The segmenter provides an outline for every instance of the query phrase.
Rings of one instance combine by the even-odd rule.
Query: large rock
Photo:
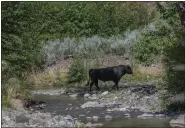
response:
[[[22,100],[16,99],[12,99],[11,98],[10,103],[12,107],[13,108],[17,110],[23,110],[24,108],[24,104]]]
[[[60,127],[65,127],[66,126],[66,122],[62,120],[60,121],[58,122],[60,123],[58,123]]]
[[[176,119],[172,119],[170,122],[171,127],[175,127],[173,128],[178,127],[184,127],[185,128],[185,114],[182,115],[181,115]]]
[[[89,101],[85,103],[81,106],[81,108],[94,107],[104,107],[104,105],[99,103],[95,101]]]

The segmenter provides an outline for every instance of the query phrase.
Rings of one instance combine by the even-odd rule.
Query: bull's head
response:
[[[133,73],[131,67],[128,65],[126,65],[126,73],[128,74],[132,74]]]

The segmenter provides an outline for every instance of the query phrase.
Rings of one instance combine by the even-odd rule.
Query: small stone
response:
[[[165,115],[163,114],[158,114],[154,116],[160,118],[161,117],[165,117]]]
[[[129,113],[127,113],[124,115],[128,118],[131,117]]]
[[[69,108],[69,110],[73,109],[71,108],[73,107]]]
[[[94,100],[98,99],[96,94],[94,94],[90,97],[89,98],[93,100]]]
[[[95,94],[93,94],[92,97],[97,97],[97,95]]]
[[[128,109],[124,108],[120,108],[119,111],[126,111]]]
[[[84,98],[88,98],[90,95],[91,94],[88,93],[84,94]]]
[[[92,127],[92,123],[90,122],[89,122],[84,126],[87,127]]]
[[[112,120],[112,117],[108,115],[105,115],[105,120],[110,121],[108,120]]]
[[[65,127],[73,127],[73,123],[71,122],[66,122],[67,126]]]
[[[115,100],[119,98],[118,97],[114,97]]]
[[[80,114],[82,115],[78,115],[81,116],[86,116],[84,114]]]
[[[155,116],[152,114],[145,113],[136,117],[141,118],[147,118],[145,117],[149,118]]]
[[[93,119],[90,117],[86,117],[87,120],[90,121]]]
[[[146,99],[150,99],[150,97],[149,96],[145,96]]]
[[[98,116],[93,116],[93,120],[96,121],[98,121]]]
[[[74,108],[77,109],[79,109],[79,107]]]
[[[105,110],[109,112],[113,110],[110,109]]]
[[[53,117],[54,120],[59,121],[60,120],[60,116],[56,115],[58,116]]]
[[[77,94],[74,94],[70,95],[70,97],[75,98],[77,97]]]
[[[106,91],[102,93],[101,96],[104,96],[108,94],[108,91]]]
[[[68,115],[63,118],[67,120],[73,119],[70,115]]]
[[[97,100],[99,98],[95,97],[90,97],[91,100]]]

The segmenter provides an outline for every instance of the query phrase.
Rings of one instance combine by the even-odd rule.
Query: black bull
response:
[[[118,65],[120,66],[108,67],[106,68],[92,69],[89,70],[89,80],[87,84],[88,86],[90,81],[91,81],[90,86],[90,92],[92,89],[92,87],[94,83],[97,88],[98,91],[100,89],[98,85],[98,80],[100,80],[104,82],[107,81],[112,81],[116,84],[111,88],[117,87],[118,90],[118,84],[122,76],[126,74],[132,74],[132,70],[130,66],[128,65]]]

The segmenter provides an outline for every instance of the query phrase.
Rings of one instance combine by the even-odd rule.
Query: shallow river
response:
[[[123,112],[113,111],[109,112],[105,111],[109,108],[103,107],[98,107],[100,108],[95,107],[87,108],[81,108],[81,105],[88,101],[89,100],[82,98],[84,97],[78,97],[74,98],[66,95],[50,96],[46,95],[35,95],[34,94],[33,99],[37,100],[41,100],[46,102],[47,106],[45,109],[41,110],[43,112],[49,112],[53,114],[54,115],[69,115],[84,123],[89,123],[87,122],[96,123],[102,123],[104,128],[105,127],[161,127],[166,128],[171,126],[169,124],[170,118],[166,118],[160,119],[156,118],[142,119],[138,119],[137,116],[142,114],[142,112],[138,111],[127,112]],[[112,117],[112,120],[105,120],[105,115],[108,115]],[[93,119],[90,119],[94,116],[99,116],[98,121],[94,121]],[[131,115],[129,116],[131,117],[127,117],[127,114]]]

